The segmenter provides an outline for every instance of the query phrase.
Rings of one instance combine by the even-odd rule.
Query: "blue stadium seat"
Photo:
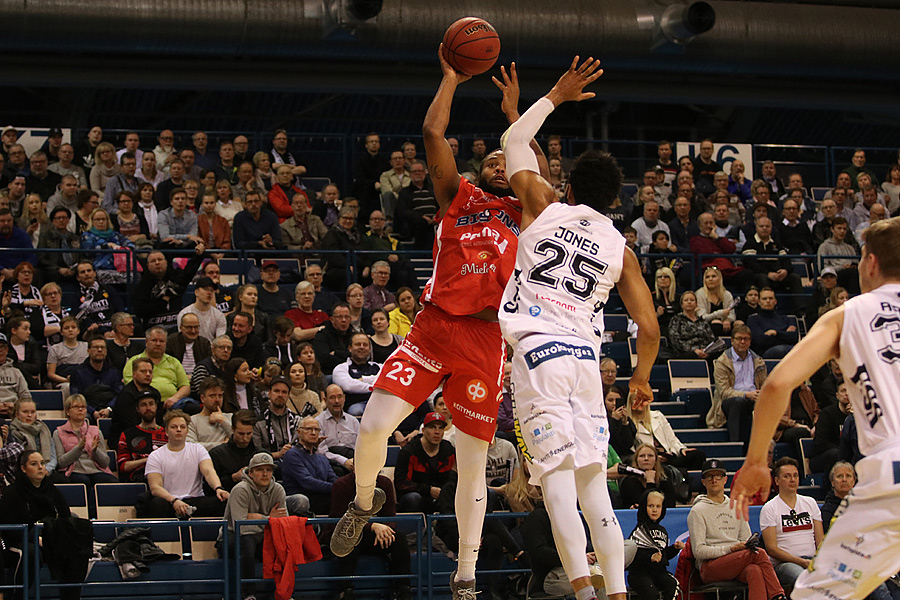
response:
[[[71,483],[67,484],[55,484],[55,487],[60,491],[73,514],[84,519],[89,519],[87,492],[86,486],[81,483]]]
[[[67,422],[67,419],[47,419],[41,421],[46,424],[52,435],[56,428],[62,425]]]
[[[628,318],[626,315],[614,314],[604,314],[604,332],[623,332],[628,330]]]
[[[610,342],[602,345],[601,351],[604,357],[612,358],[617,363],[617,370],[619,375],[628,376],[631,372],[631,360],[629,352],[628,342]]]
[[[688,389],[686,390],[678,390],[671,395],[671,400],[682,403],[685,407],[685,412],[691,414],[698,414],[705,417],[711,406],[712,401],[710,389]]]
[[[145,349],[146,339],[143,337],[133,337],[128,339],[130,342],[136,344],[140,349],[142,353]]]
[[[303,185],[307,188],[307,193],[312,192],[310,199],[311,201],[315,199],[315,193],[320,192],[326,186],[332,183],[331,179],[327,177],[303,177],[302,180]]]
[[[392,467],[396,465],[397,459],[400,449],[400,447],[395,445],[389,445],[387,448],[387,456],[385,466]]]
[[[814,200],[818,203],[822,201],[827,193],[833,189],[830,187],[811,187],[811,193]]]
[[[32,390],[31,392],[32,398],[36,405],[37,410],[63,410],[63,396],[61,390]]]
[[[774,368],[780,361],[780,359],[765,359],[764,361],[767,370],[767,374],[771,372]]]
[[[120,522],[124,522],[135,517],[135,504],[139,495],[147,491],[146,485],[142,483],[99,483],[95,485],[95,499],[98,519]]]
[[[624,199],[628,199],[634,197],[638,190],[638,185],[633,183],[624,183],[621,188],[620,194],[620,198]]]

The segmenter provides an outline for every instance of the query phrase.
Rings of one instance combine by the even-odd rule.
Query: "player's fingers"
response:
[[[572,63],[570,66],[569,70],[572,71],[576,71],[580,57],[577,54],[573,59]]]
[[[604,73],[603,69],[599,69],[587,77],[587,83],[590,83],[597,80]]]
[[[511,76],[514,81],[517,81],[517,71],[516,64],[515,62],[511,62],[510,68]]]
[[[496,76],[492,76],[492,80],[497,87],[501,90],[505,88],[504,84],[499,81]]]
[[[584,92],[579,99],[580,100],[584,100],[589,99],[595,97],[595,93],[591,92]]]

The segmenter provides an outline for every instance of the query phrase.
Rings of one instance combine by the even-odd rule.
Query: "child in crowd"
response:
[[[683,542],[677,541],[670,545],[667,530],[661,523],[665,516],[664,496],[660,491],[650,490],[641,495],[637,511],[637,525],[630,535],[630,539],[635,542],[637,549],[635,556],[629,567],[628,584],[640,600],[657,600],[662,593],[662,600],[674,600],[677,590],[677,581],[667,570],[668,561],[675,557],[684,546]]]

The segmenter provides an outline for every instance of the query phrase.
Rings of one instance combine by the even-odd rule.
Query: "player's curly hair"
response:
[[[613,204],[619,193],[623,182],[623,174],[614,156],[607,152],[595,150],[588,150],[577,158],[568,179],[576,203],[587,205],[596,210],[601,211]]]

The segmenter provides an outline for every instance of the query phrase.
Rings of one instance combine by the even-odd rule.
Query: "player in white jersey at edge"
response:
[[[598,213],[616,198],[623,178],[615,160],[609,153],[589,151],[578,157],[569,179],[568,204],[559,204],[551,186],[540,174],[529,143],[551,111],[564,101],[580,101],[595,95],[581,90],[600,76],[599,62],[589,59],[579,66],[577,56],[569,69],[546,96],[535,103],[504,135],[503,141],[510,183],[524,207],[514,274],[505,291],[499,317],[504,335],[514,349],[512,385],[519,442],[530,461],[532,482],[541,486],[557,548],[578,600],[595,598],[586,555],[586,539],[578,509],[579,498],[598,561],[604,575],[607,595],[614,600],[626,598],[622,533],[607,493],[606,466],[609,436],[599,366],[603,308],[611,288],[615,285],[638,328],[638,364],[630,383],[633,401],[640,405],[653,399],[648,378],[658,350],[659,330],[653,303],[636,258],[608,218]],[[501,89],[511,81],[503,70],[504,82],[494,80]],[[515,80],[515,64],[509,72]]]
[[[900,569],[900,217],[878,222],[867,229],[859,269],[860,286],[863,294],[826,313],[769,375],[757,400],[752,433],[745,464],[732,488],[732,504],[739,515],[747,519],[749,499],[757,492],[767,493],[771,480],[766,462],[767,448],[792,391],[830,359],[835,358],[844,373],[857,428],[860,451],[865,457],[856,464],[859,481],[835,513],[835,520],[807,571],[799,576],[791,595],[792,599],[862,599]]]

